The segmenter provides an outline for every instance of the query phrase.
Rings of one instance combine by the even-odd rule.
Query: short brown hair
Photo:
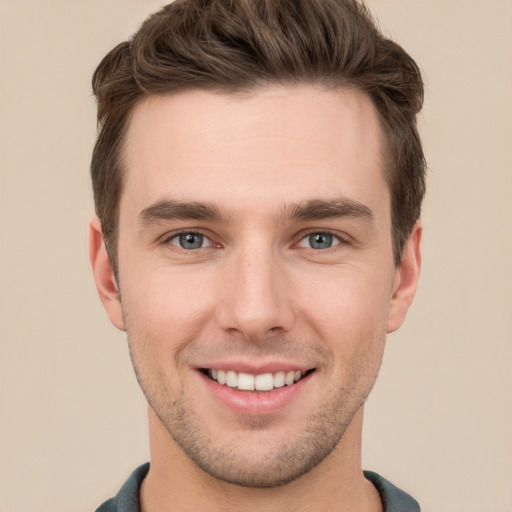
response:
[[[378,112],[385,136],[387,158],[386,179],[390,188],[394,263],[400,263],[402,249],[414,224],[419,217],[425,188],[425,160],[416,125],[416,116],[423,104],[423,84],[420,71],[413,59],[396,43],[382,35],[364,4],[355,0],[176,0],[148,18],[131,39],[118,45],[106,55],[94,73],[93,90],[97,98],[99,132],[92,158],[91,170],[96,212],[101,221],[105,243],[115,272],[117,269],[117,240],[119,204],[123,186],[124,169],[121,155],[127,126],[135,104],[148,95],[176,93],[187,90],[200,89],[229,93],[272,85],[315,84],[329,88],[352,87],[366,93],[372,100]]]

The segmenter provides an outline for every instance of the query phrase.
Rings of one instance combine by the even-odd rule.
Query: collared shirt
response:
[[[146,463],[135,470],[121,488],[117,495],[104,503],[95,512],[141,512],[139,497],[139,493],[142,482],[149,470],[149,463]],[[383,506],[384,512],[420,512],[420,508],[416,500],[384,478],[374,472],[368,471],[364,471],[364,475],[375,487],[379,492]]]

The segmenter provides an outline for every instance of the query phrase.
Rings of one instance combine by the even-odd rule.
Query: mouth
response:
[[[315,371],[316,369],[312,368],[305,371],[299,370],[282,370],[254,375],[249,373],[239,372],[229,369],[221,369],[201,368],[200,371],[210,379],[221,385],[240,391],[267,392],[276,389],[295,384],[302,380]]]

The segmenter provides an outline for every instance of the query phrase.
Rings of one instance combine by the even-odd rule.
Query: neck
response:
[[[245,487],[221,481],[211,476],[198,467],[171,438],[150,407],[149,409],[151,464],[149,472],[143,483],[140,496],[142,512],[160,512],[173,509],[182,512],[201,510],[217,511],[242,509],[251,512],[270,512],[286,510],[300,511],[381,512],[382,508],[378,493],[371,483],[364,478],[361,468],[361,440],[363,408],[359,410],[346,430],[342,440],[332,453],[310,471],[292,482],[281,486],[262,488]]]

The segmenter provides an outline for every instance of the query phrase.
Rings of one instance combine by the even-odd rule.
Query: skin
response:
[[[391,239],[390,198],[383,170],[381,130],[376,112],[367,96],[352,90],[327,91],[310,86],[261,90],[238,96],[198,91],[145,99],[136,106],[128,129],[124,155],[127,172],[120,204],[119,233],[119,290],[103,245],[100,222],[96,219],[90,223],[90,257],[100,297],[113,324],[128,333],[130,352],[138,380],[148,400],[152,466],[140,493],[144,512],[176,507],[180,510],[312,510],[381,511],[377,490],[362,476],[360,459],[363,404],[375,381],[382,358],[386,334],[400,328],[414,295],[419,275],[421,227],[419,221],[412,229],[399,266],[394,266]],[[217,399],[199,368],[228,367],[237,364],[259,366],[286,364],[314,370],[301,384],[292,400],[270,412],[233,410]],[[192,250],[180,246],[179,233],[193,232],[203,236],[202,247]],[[331,247],[317,247],[311,234],[332,235]],[[329,214],[322,214],[317,202],[329,207]],[[205,203],[208,215],[194,205]]]

